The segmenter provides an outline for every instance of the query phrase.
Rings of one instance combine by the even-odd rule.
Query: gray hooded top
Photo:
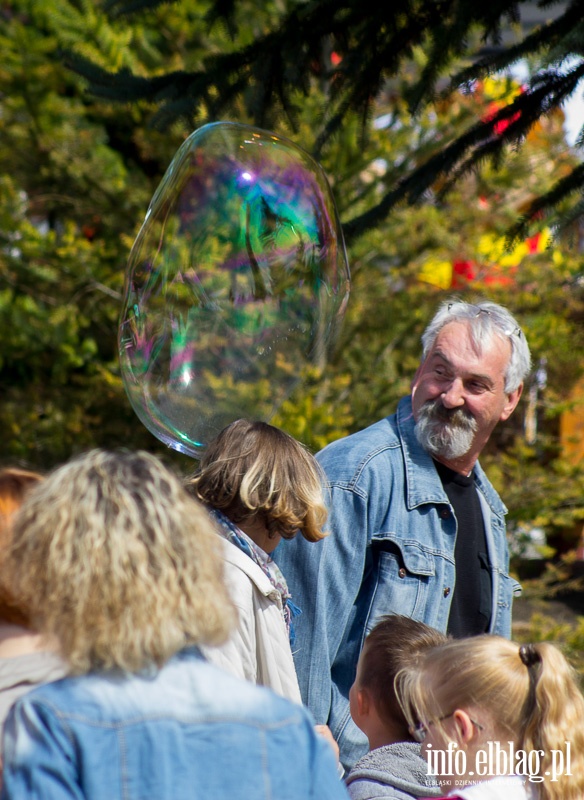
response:
[[[412,742],[400,742],[373,749],[359,760],[345,780],[351,800],[386,800],[390,798],[397,800],[410,800],[425,797],[441,797],[441,791],[434,778],[427,774],[427,763],[420,755],[420,745]]]

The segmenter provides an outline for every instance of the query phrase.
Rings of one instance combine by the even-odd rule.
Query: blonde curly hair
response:
[[[14,520],[12,545],[2,568],[13,594],[27,607],[36,630],[55,637],[73,673],[82,674],[95,670],[116,668],[135,673],[150,665],[161,665],[173,654],[189,644],[220,644],[229,636],[235,613],[223,582],[223,564],[217,536],[204,508],[187,494],[178,478],[153,456],[145,452],[109,452],[96,449],[61,466],[29,494]]]

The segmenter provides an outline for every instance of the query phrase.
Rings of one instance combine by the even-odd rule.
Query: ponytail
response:
[[[584,699],[578,687],[576,674],[559,650],[549,642],[520,646],[519,657],[528,671],[530,686],[525,708],[524,734],[519,744],[525,752],[538,750],[543,752],[540,775],[543,779],[539,786],[541,800],[581,800],[584,796]]]
[[[486,735],[489,739],[513,741],[517,751],[523,751],[531,764],[531,754],[539,750],[537,763],[538,773],[529,772],[529,779],[537,791],[538,800],[584,800],[584,698],[579,688],[577,676],[558,648],[549,643],[521,645],[498,636],[483,635],[448,642],[421,654],[416,662],[400,672],[396,679],[396,691],[409,725],[415,726],[420,721],[430,720],[439,726],[441,718],[456,709],[470,709],[486,727]]]

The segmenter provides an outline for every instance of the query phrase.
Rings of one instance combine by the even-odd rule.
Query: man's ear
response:
[[[500,417],[500,421],[504,421],[509,418],[512,413],[515,409],[517,405],[522,394],[524,384],[522,382],[517,388],[517,389],[507,395],[507,401],[504,407]]]

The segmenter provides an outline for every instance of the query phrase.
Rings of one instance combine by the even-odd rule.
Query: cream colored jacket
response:
[[[207,647],[201,648],[208,660],[232,674],[257,684],[267,686],[280,695],[301,704],[301,698],[287,631],[283,616],[281,597],[261,568],[248,556],[229,541],[223,539],[226,582],[232,599],[237,609],[239,618],[237,627],[226,644],[220,647]]]

